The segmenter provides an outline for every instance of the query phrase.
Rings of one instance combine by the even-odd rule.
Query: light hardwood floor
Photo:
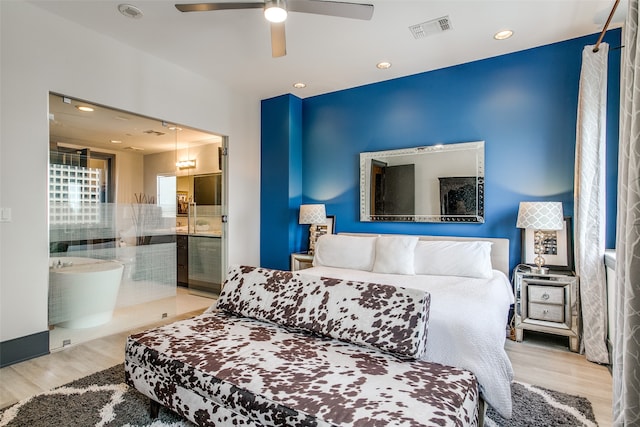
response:
[[[568,343],[531,333],[525,333],[525,340],[520,343],[507,340],[505,347],[514,367],[515,380],[555,390],[586,397],[591,401],[599,427],[609,427],[612,423],[611,404],[612,386],[611,375],[606,367],[588,362],[583,356],[568,351]],[[0,409],[24,398],[58,386],[98,371],[115,365],[124,361],[124,343],[129,334],[148,327],[120,333],[62,349],[48,355],[0,369]],[[198,310],[193,312],[181,314],[153,325],[166,323],[197,314],[203,310]]]
[[[211,305],[215,300],[191,294],[184,288],[178,288],[176,297],[152,303],[153,304],[161,303],[163,310],[167,304],[173,305],[169,311],[175,315],[145,326],[122,328],[121,320],[115,318],[111,321],[120,332],[53,350],[47,355],[8,366],[0,369],[0,408],[4,408],[25,398],[62,385],[90,374],[124,362],[124,347],[127,336],[154,326],[197,315]],[[135,325],[140,325],[140,321],[131,318],[137,316],[146,318],[145,308],[135,306],[120,310],[119,316]],[[78,330],[78,339],[83,335],[91,337],[91,331]],[[102,326],[93,329],[103,328],[107,332],[112,327]]]
[[[608,427],[612,425],[612,377],[607,367],[587,361],[584,356],[568,351],[568,338],[553,336],[526,331],[523,342],[518,343],[510,340],[506,341],[505,348],[513,365],[515,380],[542,387],[588,398],[592,404],[597,423],[601,427]]]

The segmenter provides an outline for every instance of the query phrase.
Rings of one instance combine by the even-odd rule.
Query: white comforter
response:
[[[337,278],[392,285],[429,291],[431,298],[427,350],[424,360],[467,369],[476,374],[480,387],[480,391],[486,402],[505,418],[511,418],[512,406],[510,385],[513,378],[513,370],[509,359],[504,349],[506,324],[510,305],[514,303],[514,296],[509,282],[504,274],[495,269],[492,279],[477,279],[454,276],[438,276],[383,274],[364,271],[319,266],[303,270],[300,274]]]

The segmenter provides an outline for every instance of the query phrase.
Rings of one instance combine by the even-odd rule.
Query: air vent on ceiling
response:
[[[128,4],[119,4],[118,6],[118,10],[119,10],[121,14],[127,17],[135,19],[140,19],[143,15],[143,14],[142,10],[135,6]]]
[[[144,148],[137,147],[133,146],[128,146],[124,148],[124,150],[137,151],[144,151]]]
[[[419,39],[431,35],[447,31],[452,29],[451,22],[448,16],[442,17],[411,26],[409,28],[415,39]]]

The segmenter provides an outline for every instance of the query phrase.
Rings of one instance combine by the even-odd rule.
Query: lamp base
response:
[[[307,253],[310,255],[313,255],[315,250],[315,242],[314,233],[315,229],[314,225],[311,225],[309,231],[309,238],[308,249]]]
[[[548,274],[549,272],[549,268],[547,267],[542,267],[530,266],[530,272],[533,274]]]

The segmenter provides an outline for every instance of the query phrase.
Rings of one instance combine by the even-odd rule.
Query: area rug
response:
[[[0,426],[14,427],[21,426],[38,427],[42,426],[73,427],[91,426],[108,427],[122,426],[133,427],[149,426],[154,427],[190,427],[195,425],[162,407],[157,420],[151,420],[148,415],[148,399],[124,383],[124,369],[122,364],[111,368],[83,378],[56,389],[40,394],[17,403],[0,412]],[[513,418],[505,421],[489,407],[485,424],[488,427],[547,426],[597,426],[590,402],[586,398],[570,395],[516,382],[512,385],[513,403]]]
[[[519,382],[512,382],[512,388],[513,413],[511,419],[507,420],[498,415],[490,406],[487,410],[487,418],[485,422],[485,427],[536,427],[575,426],[596,427],[597,425],[590,401],[586,398],[555,391]]]

